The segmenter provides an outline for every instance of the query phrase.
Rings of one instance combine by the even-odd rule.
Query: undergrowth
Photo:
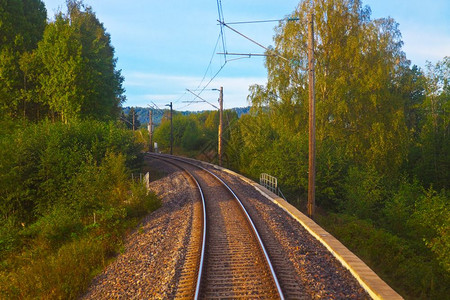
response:
[[[447,299],[450,291],[450,277],[448,272],[436,261],[431,252],[421,245],[415,244],[411,241],[391,233],[384,229],[378,228],[372,222],[344,214],[329,214],[325,216],[318,216],[318,222],[328,231],[359,257],[388,283],[407,299]]]
[[[67,125],[47,123],[33,124],[12,129],[0,137],[0,229],[0,299],[74,299],[84,292],[92,279],[123,247],[122,240],[125,233],[136,226],[143,216],[159,207],[160,203],[156,196],[148,192],[142,183],[134,183],[130,177],[131,170],[137,168],[140,146],[135,141],[131,132],[110,124],[91,121],[86,121]]]

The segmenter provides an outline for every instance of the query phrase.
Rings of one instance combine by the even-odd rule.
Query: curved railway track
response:
[[[362,278],[370,283],[370,292],[377,298],[378,292],[385,299],[402,299],[384,283],[367,267],[358,266],[360,279],[354,277],[351,272],[336,259],[328,244],[324,246],[318,239],[328,239],[335,243],[325,231],[315,228],[315,235],[320,234],[320,238],[310,234],[308,224],[301,223],[298,218],[307,222],[300,213],[286,205],[281,208],[277,200],[261,191],[245,178],[230,171],[203,162],[170,156],[147,154],[146,167],[154,173],[149,186],[161,199],[163,206],[145,218],[139,228],[127,237],[124,253],[95,278],[82,299],[154,298],[171,299],[235,298],[266,299],[370,299],[361,282]],[[345,248],[336,250],[346,257],[354,267],[360,260]],[[235,194],[243,201],[241,205],[236,201]],[[232,187],[232,191],[223,185],[222,181]],[[254,226],[259,231],[259,238],[255,235]],[[218,178],[206,171],[212,171]],[[343,246],[339,243],[333,249]],[[243,213],[243,205],[248,213]],[[253,221],[248,221],[248,214]]]
[[[171,158],[155,155],[154,157],[179,167],[189,174],[198,188],[203,205],[203,227],[201,251],[198,251],[198,256],[192,255],[190,260],[197,261],[198,268],[192,268],[192,263],[188,263],[189,271],[183,273],[186,279],[182,279],[184,289],[190,290],[195,283],[195,299],[204,298],[263,298],[272,299],[276,298],[285,299],[273,267],[261,238],[253,222],[242,203],[230,187],[216,175],[202,167],[177,158]],[[180,294],[188,296],[191,292],[179,290]],[[193,277],[191,272],[196,269],[197,278]]]

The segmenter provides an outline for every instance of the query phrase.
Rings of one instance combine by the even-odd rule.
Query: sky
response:
[[[211,110],[215,108],[205,102],[191,103],[203,99],[213,104],[217,104],[218,92],[213,89],[224,88],[224,108],[243,107],[248,105],[247,97],[249,85],[266,83],[267,74],[262,57],[247,58],[225,62],[223,55],[217,53],[223,52],[223,43],[219,33],[217,0],[83,0],[91,7],[110,35],[117,59],[117,68],[122,70],[127,100],[122,106],[138,106],[142,107],[155,106],[162,108],[172,101],[174,110]],[[363,6],[369,5],[372,12],[372,18],[391,17],[398,22],[404,44],[403,49],[411,63],[423,68],[427,60],[434,63],[450,55],[450,0],[363,0]],[[222,0],[222,9],[225,22],[282,19],[294,11],[300,0]],[[268,46],[273,44],[274,28],[277,22],[240,25],[233,25],[233,27],[263,45]],[[224,30],[224,41],[227,52],[248,53],[263,53],[263,49],[253,44],[230,30]],[[66,11],[65,0],[44,0],[50,21],[58,10]],[[197,98],[188,90],[200,95],[202,99]]]

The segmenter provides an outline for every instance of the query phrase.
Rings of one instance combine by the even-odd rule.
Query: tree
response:
[[[428,62],[426,73],[426,93],[425,100],[421,103],[419,116],[420,124],[420,130],[418,134],[417,144],[419,152],[419,157],[417,161],[415,173],[428,185],[433,184],[437,188],[448,188],[450,180],[450,120],[449,116],[450,112],[450,57],[446,57],[434,65]]]
[[[284,129],[296,132],[306,132],[308,111],[307,66],[307,17],[309,13],[314,12],[316,43],[315,47],[316,69],[316,98],[317,140],[318,154],[324,141],[329,140],[343,147],[345,156],[357,163],[371,165],[383,174],[395,174],[400,166],[407,148],[407,133],[403,111],[405,99],[395,89],[395,84],[403,69],[408,67],[409,63],[401,49],[402,43],[398,25],[391,18],[370,20],[370,7],[362,8],[361,1],[338,0],[332,1],[317,0],[312,8],[309,1],[302,1],[294,13],[288,17],[299,21],[281,22],[274,37],[275,47],[267,54],[277,53],[288,59],[283,60],[273,55],[267,56],[268,84],[264,87],[256,87],[250,98],[253,104],[262,105],[269,105],[271,109],[277,111],[287,124]]]
[[[123,80],[120,71],[116,70],[116,60],[114,56],[114,49],[111,45],[110,36],[106,33],[102,23],[98,20],[91,8],[78,1],[69,0],[67,4],[68,10],[66,14],[58,13],[54,22],[48,25],[44,33],[44,38],[39,44],[37,51],[37,59],[41,62],[42,68],[39,72],[38,80],[40,87],[40,93],[43,102],[48,104],[51,110],[60,117],[62,121],[67,122],[72,119],[83,118],[92,118],[102,120],[118,117],[120,111],[119,107],[124,100],[122,84]]]
[[[128,129],[138,129],[141,125],[140,121],[138,119],[136,111],[134,107],[131,107],[127,115],[124,114],[122,110],[121,117],[121,119],[122,121]],[[133,114],[134,116],[134,122],[133,119]],[[134,124],[134,128],[133,128],[133,124]]]
[[[27,110],[27,103],[34,101],[25,95],[29,87],[27,81],[27,77],[24,71],[21,67],[20,61],[23,55],[35,49],[39,40],[41,40],[46,24],[47,13],[44,4],[41,0],[14,0],[10,1],[0,1],[0,111],[4,114],[14,117],[30,114]]]

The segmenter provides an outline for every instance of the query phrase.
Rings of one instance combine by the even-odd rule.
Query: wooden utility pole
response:
[[[309,217],[313,219],[315,208],[315,85],[314,62],[314,35],[313,12],[312,8],[309,16],[308,27],[308,58],[309,80],[309,152],[308,185],[308,203],[307,208]]]
[[[152,111],[153,110],[149,109],[149,121],[148,125],[149,137],[149,152],[153,152],[153,147],[152,134],[153,128],[152,115]]]
[[[219,120],[218,139],[218,154],[219,166],[222,166],[223,148],[223,87],[220,87],[219,104]]]
[[[132,123],[133,131],[135,131],[135,111],[133,108]]]

